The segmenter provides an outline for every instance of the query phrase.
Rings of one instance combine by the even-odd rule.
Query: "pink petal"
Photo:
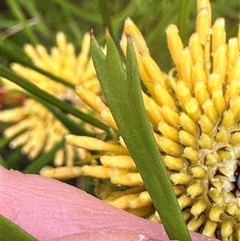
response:
[[[36,175],[23,174],[17,171],[8,170],[0,166],[1,181],[0,186],[1,199],[0,213],[18,225],[41,241],[59,238],[71,235],[88,235],[88,237],[111,232],[126,233],[135,236],[140,234],[145,235],[153,239],[169,240],[162,225],[151,222],[137,217],[111,206],[72,186],[58,181]],[[210,239],[198,234],[191,234],[194,241],[216,241],[216,239]],[[58,240],[68,240],[63,238]]]

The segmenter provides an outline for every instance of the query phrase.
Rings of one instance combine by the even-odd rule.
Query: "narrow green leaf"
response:
[[[34,99],[38,102],[44,105],[56,118],[73,134],[77,135],[92,136],[92,137],[97,135],[96,134],[86,131],[81,124],[68,117],[68,115],[60,110],[54,106],[50,104],[42,99],[34,95],[29,95],[30,97]]]
[[[129,1],[128,0],[127,5],[124,5],[124,9],[122,9],[122,11],[113,15],[114,16],[111,16],[112,21],[112,25],[115,26],[121,26],[122,24],[126,19],[127,18],[134,15],[135,12],[136,14],[136,9],[137,5],[136,1]]]
[[[116,41],[116,36],[113,30],[113,28],[111,18],[110,16],[108,7],[107,2],[106,0],[99,0],[99,4],[102,17],[103,24],[107,27],[111,35],[112,37],[113,35],[114,41]]]
[[[23,156],[22,151],[21,145],[20,147],[18,147],[14,149],[13,148],[5,158],[5,160],[7,164],[7,168],[10,169],[11,169],[11,168],[16,170],[21,169],[21,161],[27,157]]]
[[[7,168],[7,164],[3,157],[1,155],[0,158],[0,165],[6,168]]]
[[[0,15],[1,19],[1,21],[0,30],[2,31],[0,35],[0,37],[5,37],[5,33],[7,30],[8,29],[17,24],[18,24],[18,21],[16,20],[10,19],[6,19],[6,16],[2,15]]]
[[[135,161],[144,181],[145,185],[151,196],[154,204],[162,220],[164,226],[168,234],[170,239],[176,239],[184,241],[191,239],[175,194],[171,182],[164,164],[156,142],[147,116],[143,101],[137,63],[133,46],[129,38],[128,37],[127,54],[127,80],[129,93],[125,93],[130,97],[128,102],[131,102],[131,107],[126,114],[132,113],[129,118],[129,123],[123,124],[122,128],[124,132],[122,135],[129,150]]]
[[[93,32],[93,30],[91,30],[91,53],[93,58],[95,69],[97,73],[97,76],[100,77],[99,82],[101,78],[102,79],[106,78],[106,70],[105,66],[106,62],[106,57],[101,49],[101,48],[98,44],[98,43],[95,38]]]
[[[22,54],[19,50],[18,53],[20,54],[15,54],[17,53],[13,50],[12,50],[11,46],[8,45],[8,41],[5,45],[5,40],[0,42],[1,47],[0,49],[0,53],[4,56],[15,62],[16,62],[26,67],[28,67],[50,78],[55,81],[60,83],[72,89],[76,88],[75,87],[73,84],[57,76],[53,75],[53,74],[38,67],[33,64],[26,54],[22,51]]]
[[[23,26],[26,34],[29,38],[30,40],[33,44],[37,44],[38,42],[38,40],[35,35],[31,28],[28,26],[27,21],[23,12],[21,9],[20,5],[19,5],[18,1],[14,0],[7,0],[7,3],[10,9],[15,16],[18,20]]]
[[[54,96],[46,92],[38,87],[34,84],[27,80],[17,75],[13,72],[2,65],[0,65],[0,72],[2,76],[22,87],[22,88],[31,93],[57,107],[63,111],[79,118],[86,122],[91,124],[107,132],[109,132],[109,126],[101,122],[95,118],[87,114],[68,104],[60,100]]]
[[[2,149],[6,147],[8,145],[12,138],[6,138],[2,137],[1,139],[0,137],[0,151],[2,151]]]
[[[95,191],[94,178],[89,176],[84,176],[82,177],[81,177],[78,188],[79,188],[92,195],[96,195],[94,189]]]
[[[1,241],[14,241],[18,240],[31,241],[36,241],[38,240],[25,231],[17,225],[2,215],[0,215],[0,231]]]
[[[67,12],[71,12],[74,15],[91,22],[94,23],[99,23],[100,21],[100,15],[98,16],[89,12],[82,8],[78,5],[70,1],[62,0],[55,0],[56,4],[60,5],[63,9],[69,11]]]
[[[169,178],[158,148],[143,104],[139,73],[133,46],[128,38],[126,71],[120,59],[120,56],[112,38],[107,34],[107,55],[104,59],[103,53],[94,39],[91,42],[91,48],[94,64],[105,96],[110,109],[119,129],[120,134],[123,138],[131,154],[142,177],[146,187],[159,214],[162,220],[163,224],[170,239],[176,239],[184,241],[192,240],[191,239],[188,231],[175,195],[173,189],[172,184]]]
[[[41,16],[42,14],[38,8],[35,1],[33,1],[19,0],[19,1],[23,7],[27,10],[29,15],[33,17],[31,18],[35,18],[39,21],[38,22],[36,26],[36,27],[41,33],[42,34],[47,37],[47,36],[51,35],[50,30],[45,21],[42,21]]]
[[[68,27],[71,31],[74,36],[75,39],[77,40],[82,39],[83,35],[83,33],[81,29],[80,27],[79,29],[79,19],[75,20],[72,15],[72,12],[67,11],[63,11],[63,13],[62,13],[69,27]]]
[[[0,54],[4,56],[10,60],[21,63],[22,60],[23,62],[24,63],[31,63],[31,59],[30,59],[19,45],[9,39],[4,39],[0,38],[0,46],[1,46],[0,50]]]
[[[168,8],[168,14],[166,14],[162,17],[158,23],[157,21],[155,28],[151,29],[152,30],[148,32],[147,36],[147,40],[150,42],[151,42],[157,37],[158,39],[162,39],[166,38],[165,31],[165,30],[169,24],[173,22],[173,17],[176,13],[178,10],[179,6],[178,4],[174,4],[169,10]],[[157,47],[160,49],[161,49],[158,45]],[[160,56],[162,57],[162,52]],[[161,44],[163,44],[162,42]]]

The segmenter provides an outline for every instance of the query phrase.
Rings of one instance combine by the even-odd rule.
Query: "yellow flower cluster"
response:
[[[174,187],[174,190],[189,230],[196,231],[211,237],[216,237],[222,240],[240,240],[240,181],[239,177],[240,169],[240,29],[237,37],[229,39],[227,43],[223,19],[217,19],[212,27],[211,20],[211,7],[208,0],[199,0],[196,27],[196,32],[190,37],[188,46],[184,47],[178,33],[176,25],[170,25],[166,30],[168,45],[175,67],[169,74],[163,73],[151,57],[143,37],[137,28],[129,18],[125,21],[124,32],[131,36],[135,47],[141,78],[147,88],[148,93],[143,93],[144,104],[160,151]],[[94,160],[88,162],[79,167],[67,167],[43,169],[42,175],[60,178],[66,174],[68,177],[84,175],[95,177],[98,181],[96,185],[96,194],[106,202],[140,216],[157,222],[161,221],[154,208],[150,197],[131,157],[121,137],[115,141],[107,142],[89,137],[68,135],[66,139],[68,144],[88,150],[99,151],[100,163]],[[93,91],[80,85],[76,90],[78,95],[93,109],[98,112],[102,119],[113,128],[117,128],[110,111],[104,101]],[[125,50],[126,42],[124,35],[121,44]]]
[[[68,130],[64,126],[49,110],[39,103],[31,98],[27,98],[22,106],[15,108],[0,111],[1,122],[10,123],[12,124],[4,130],[4,137],[12,139],[10,145],[13,149],[22,145],[22,152],[26,154],[31,159],[36,158],[40,153],[49,151],[68,134]],[[71,44],[67,43],[65,35],[59,31],[56,37],[57,45],[52,48],[50,54],[47,51],[43,46],[39,45],[35,47],[28,45],[25,46],[25,51],[36,66],[55,75],[64,79],[74,85],[83,85],[87,88],[91,89],[99,94],[100,88],[93,65],[92,61],[89,57],[89,51],[90,45],[89,34],[85,34],[82,43],[82,50],[78,56],[75,55],[75,47]],[[74,90],[43,75],[33,70],[15,63],[11,67],[13,71],[35,84],[40,88],[60,99],[80,108],[84,111],[90,110],[80,99]],[[65,161],[67,166],[72,166],[75,157],[82,158],[89,154],[84,150],[77,149],[72,146],[66,144],[63,148],[56,152],[54,163],[57,166],[61,166]],[[4,78],[4,84],[5,88],[14,90],[15,89],[21,90],[22,89]]]

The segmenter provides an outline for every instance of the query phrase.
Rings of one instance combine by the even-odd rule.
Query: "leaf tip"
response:
[[[132,39],[130,34],[128,34],[125,30],[125,33],[127,40],[131,40]]]
[[[90,33],[90,37],[92,40],[95,36],[94,37],[94,32],[93,28],[91,28]]]
[[[105,35],[106,37],[110,36],[110,34],[109,30],[107,26],[105,26]]]

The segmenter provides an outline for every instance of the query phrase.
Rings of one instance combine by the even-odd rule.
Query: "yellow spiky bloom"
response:
[[[135,47],[141,78],[148,90],[147,94],[143,93],[144,104],[158,145],[171,180],[188,229],[194,231],[223,240],[233,241],[240,240],[240,87],[240,29],[237,37],[230,39],[226,43],[226,35],[224,25],[224,19],[219,19],[211,26],[211,7],[208,0],[199,0],[196,27],[196,32],[190,37],[188,46],[184,46],[178,34],[178,28],[174,25],[170,25],[166,30],[168,45],[175,67],[169,74],[163,73],[151,57],[143,37],[137,28],[129,18],[125,21],[124,32],[131,36]],[[77,147],[99,151],[100,162],[91,162],[85,163],[80,167],[45,170],[43,174],[57,178],[65,172],[69,174],[94,176],[98,181],[96,185],[96,194],[106,202],[140,216],[157,222],[161,221],[153,206],[151,199],[121,137],[117,141],[105,142],[92,138],[67,135],[67,142]],[[78,94],[88,105],[99,113],[102,119],[112,127],[117,128],[110,111],[102,99],[93,92],[81,86],[76,89]],[[126,44],[124,35],[121,44],[124,51]],[[101,181],[105,179],[110,181]]]
[[[10,147],[14,148],[22,146],[22,152],[32,159],[36,158],[40,153],[49,151],[68,134],[68,130],[64,126],[50,111],[41,104],[31,98],[27,98],[23,104],[15,108],[4,110],[0,112],[0,121],[11,124],[4,130],[4,136],[11,139]],[[89,57],[89,51],[90,45],[89,34],[85,34],[81,43],[82,48],[80,53],[76,56],[74,46],[67,42],[65,35],[59,31],[56,37],[56,46],[52,47],[50,53],[41,45],[34,46],[28,45],[25,46],[25,52],[37,67],[49,72],[64,79],[68,82],[74,85],[80,85],[92,89],[95,93],[99,93],[100,88],[93,65],[92,61]],[[77,107],[81,108],[82,111],[89,111],[89,108],[83,103],[74,90],[43,75],[33,70],[16,63],[12,63],[11,67],[14,72],[35,84],[40,88],[53,95],[59,99]],[[84,158],[88,153],[84,150],[77,149],[72,146],[66,144],[64,147],[57,151],[54,158],[54,164],[59,167],[64,163],[69,166],[72,166],[76,156]],[[3,82],[6,89],[11,90],[21,90],[20,87],[4,78]]]

